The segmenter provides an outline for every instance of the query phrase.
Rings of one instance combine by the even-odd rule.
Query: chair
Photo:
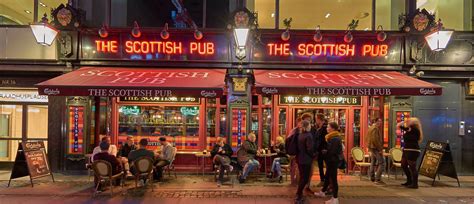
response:
[[[94,195],[98,194],[98,189],[101,182],[108,183],[110,183],[109,184],[111,188],[111,196],[113,193],[113,181],[115,181],[118,179],[122,179],[121,182],[121,186],[123,189],[123,182],[124,180],[123,175],[124,175],[123,171],[115,175],[112,175],[112,167],[110,163],[106,161],[101,160],[97,160],[92,163],[92,167],[94,171],[95,176],[97,177],[98,181],[97,186],[96,184]]]
[[[177,176],[175,168],[174,161],[176,157],[177,152],[177,148],[175,147],[173,147],[173,151],[172,156],[173,154],[172,160],[171,160],[169,165],[168,165],[162,170],[166,171],[164,173],[168,172],[168,176],[171,177],[171,172],[174,172],[175,179],[177,179]]]
[[[288,164],[282,165],[281,166],[282,171],[285,173],[285,181],[289,180],[288,179],[288,175],[290,174],[291,170],[291,164],[293,157],[288,156]]]
[[[135,186],[137,189],[138,185],[139,178],[143,178],[147,179],[147,182],[145,182],[145,188],[148,183],[151,183],[152,191],[154,191],[153,180],[153,161],[151,158],[147,157],[140,157],[133,162],[133,166],[135,171],[134,173],[135,181]]]
[[[92,176],[94,175],[94,171],[92,167],[91,154],[89,154],[85,156],[86,162],[85,166],[87,170],[88,174],[88,181],[90,181]]]
[[[362,168],[365,167],[370,167],[370,162],[365,161],[364,151],[359,147],[355,147],[351,149],[351,153],[352,157],[354,160],[355,164],[352,170],[354,172],[356,167],[359,168],[360,174],[360,180],[362,180]]]
[[[389,151],[390,154],[391,166],[389,166],[389,172],[392,167],[395,167],[395,179],[397,179],[397,168],[402,168],[401,165],[402,156],[403,152],[400,148],[391,148]],[[402,170],[402,174],[403,176],[403,172]],[[389,174],[390,176],[390,173]]]

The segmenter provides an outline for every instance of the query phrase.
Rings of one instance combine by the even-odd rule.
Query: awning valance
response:
[[[283,95],[287,94],[310,95],[339,95],[362,96],[410,95],[442,95],[442,87],[403,74],[398,72],[388,71],[312,71],[274,70],[254,70],[257,92],[263,94],[279,94]]]
[[[37,83],[38,90],[41,95],[63,96],[89,96],[112,97],[121,97],[125,96],[134,97],[159,97],[182,96],[209,97],[221,96],[223,92],[226,69],[192,69],[160,68],[154,69],[146,68],[123,68],[101,67],[84,67],[38,84]]]

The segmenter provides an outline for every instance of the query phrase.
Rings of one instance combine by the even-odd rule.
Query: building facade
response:
[[[474,38],[471,22],[466,20],[473,8],[467,1],[453,5],[463,9],[463,16],[452,16],[441,3],[408,1],[403,4],[393,1],[364,1],[350,12],[340,9],[355,2],[343,1],[329,5],[318,12],[305,11],[315,2],[302,0],[289,7],[289,1],[218,1],[186,1],[183,5],[172,1],[162,1],[151,5],[141,1],[134,2],[126,1],[83,1],[72,2],[72,13],[76,14],[81,26],[64,26],[52,47],[37,46],[28,28],[20,26],[3,26],[5,38],[1,38],[6,48],[1,61],[2,76],[2,130],[4,147],[10,150],[5,155],[13,155],[19,140],[38,139],[33,133],[41,133],[41,139],[46,140],[52,169],[59,171],[83,171],[87,156],[103,135],[111,136],[113,142],[120,146],[127,136],[150,139],[152,149],[156,149],[158,136],[166,136],[178,149],[177,168],[184,171],[194,171],[199,166],[193,153],[212,148],[216,137],[226,137],[235,150],[250,132],[256,133],[259,148],[266,149],[279,136],[286,136],[296,124],[297,118],[305,113],[326,115],[328,119],[339,123],[347,145],[345,156],[350,161],[350,148],[359,146],[365,148],[365,135],[372,119],[382,118],[384,122],[384,145],[386,149],[402,146],[401,134],[395,129],[396,122],[415,116],[420,118],[425,128],[426,139],[450,143],[458,172],[473,174],[472,135],[474,120],[472,42]],[[406,12],[404,29],[417,13],[417,8],[438,12],[447,26],[457,29],[447,48],[441,52],[432,52],[424,42],[424,32],[399,31],[399,15]],[[252,28],[244,58],[238,60],[231,28],[237,26],[236,17],[244,6],[251,10],[247,14]],[[430,90],[442,86],[442,96],[421,96],[420,90],[396,93],[397,87],[382,89],[388,78],[396,78],[400,72],[404,80],[423,80],[436,86],[423,84]],[[306,91],[307,80],[332,89]],[[354,18],[359,24],[351,31],[352,41],[346,41],[347,25]],[[35,48],[30,52],[16,51],[19,41]],[[386,39],[378,40],[379,24],[385,29]],[[29,120],[43,121],[45,116],[48,122],[36,128]],[[320,23],[322,39],[318,41],[314,27]],[[351,92],[336,87],[341,83],[356,90]],[[360,83],[371,83],[379,79],[383,81],[379,85],[361,86]],[[135,20],[139,25],[140,37],[133,30]],[[284,20],[293,20],[287,34]],[[29,95],[25,91],[37,92],[37,87],[42,95]],[[35,113],[43,115],[41,119],[35,119]],[[48,80],[52,80],[40,86],[34,85]],[[97,77],[95,81],[81,76]],[[199,81],[200,76],[213,76]],[[142,93],[133,88],[138,84]],[[168,31],[163,27],[166,22],[169,27]],[[163,79],[174,83],[169,86]],[[64,86],[74,84],[69,90]]]

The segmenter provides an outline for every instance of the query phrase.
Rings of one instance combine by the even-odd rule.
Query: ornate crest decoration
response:
[[[73,29],[77,28],[82,25],[82,21],[81,16],[83,16],[79,10],[74,8],[69,4],[63,5],[65,4],[61,4],[55,9],[51,11],[52,19],[51,24],[57,28],[60,29]]]
[[[435,27],[436,26],[435,15],[430,13],[425,9],[419,10],[421,9],[417,9],[416,12],[409,16],[407,15],[400,15],[399,18],[399,25],[401,30],[406,32],[417,33],[425,33],[430,32],[431,28]]]

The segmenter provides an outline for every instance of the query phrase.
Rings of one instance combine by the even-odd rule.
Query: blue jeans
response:
[[[250,159],[245,165],[243,169],[242,178],[242,179],[246,179],[246,178],[251,171],[252,171],[254,167],[257,167],[261,164],[258,161],[254,159]]]
[[[280,162],[281,158],[275,158],[273,161],[271,169],[272,173],[273,171],[276,177],[282,176],[281,175],[281,164]]]

